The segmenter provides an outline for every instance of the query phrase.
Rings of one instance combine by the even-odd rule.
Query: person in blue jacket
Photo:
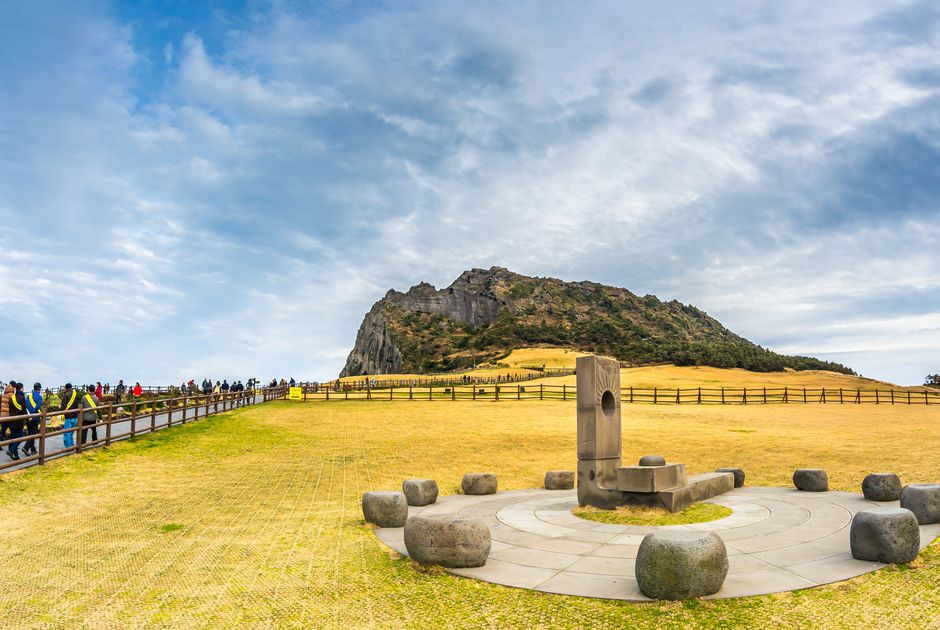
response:
[[[30,393],[26,395],[26,406],[29,414],[39,414],[43,403],[43,398],[41,393],[42,389],[41,384],[37,382]],[[26,436],[36,436],[39,431],[40,417],[29,417],[26,422]],[[38,452],[35,445],[35,439],[28,439],[23,446],[23,453],[27,455],[34,454]]]
[[[33,389],[30,393],[26,394],[26,410],[31,414],[39,413],[42,408],[42,386],[38,383],[33,383]],[[39,415],[34,418],[26,418],[26,435],[37,435],[39,432]],[[27,455],[37,453],[35,439],[30,439],[23,442],[23,453]]]

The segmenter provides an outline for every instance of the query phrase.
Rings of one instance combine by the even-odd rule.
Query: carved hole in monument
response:
[[[601,401],[601,407],[606,416],[610,416],[614,413],[616,404],[614,396],[611,391],[607,390],[602,396]]]
[[[591,470],[589,474],[589,478],[592,483],[595,479],[596,475],[594,470]]]

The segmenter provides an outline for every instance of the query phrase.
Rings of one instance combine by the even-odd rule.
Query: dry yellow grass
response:
[[[909,569],[888,569],[837,585],[773,596],[702,602],[637,604],[540,594],[419,570],[381,545],[361,519],[359,496],[369,489],[396,489],[407,476],[435,477],[444,494],[455,492],[465,471],[490,470],[498,474],[501,489],[538,487],[547,469],[575,468],[575,410],[572,402],[394,402],[272,403],[219,416],[160,434],[1,478],[0,485],[0,614],[9,627],[417,627],[479,628],[636,627],[930,627],[940,618],[940,543],[933,543]],[[795,467],[826,467],[834,489],[855,490],[869,471],[894,470],[907,482],[940,481],[940,407],[808,406],[732,407],[660,407],[643,405],[624,410],[624,456],[627,461],[653,451],[686,463],[690,474],[730,465],[744,467],[750,484],[787,485]]]
[[[574,368],[578,357],[588,355],[589,353],[561,348],[523,348],[514,350],[506,357],[498,360],[499,363],[512,367],[526,366],[535,367]]]

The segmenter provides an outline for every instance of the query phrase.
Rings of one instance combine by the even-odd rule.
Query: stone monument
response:
[[[692,503],[733,490],[735,477],[729,472],[704,473],[687,479],[683,463],[667,463],[660,457],[644,456],[639,466],[622,466],[620,367],[618,361],[593,355],[578,358],[576,363],[577,385],[577,452],[578,456],[577,491],[580,505],[611,509],[627,504],[666,508],[672,512],[680,511]]]

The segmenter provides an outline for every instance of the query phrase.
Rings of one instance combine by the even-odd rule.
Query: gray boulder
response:
[[[743,487],[745,482],[745,473],[743,469],[737,468],[720,468],[715,471],[716,472],[732,473],[734,478],[734,487],[739,488]]]
[[[853,518],[850,531],[851,554],[854,559],[894,564],[911,562],[916,558],[920,545],[920,533],[917,520],[913,513],[907,509],[886,507],[870,509],[858,512]]]
[[[495,474],[491,473],[466,473],[463,477],[461,484],[462,492],[467,495],[480,495],[495,494],[497,491],[497,478]]]
[[[727,551],[723,541],[714,532],[673,531],[663,530],[645,535],[639,548],[635,565],[636,578],[641,592],[652,599],[677,600],[705,596],[719,591],[729,570]]]
[[[386,528],[403,527],[408,517],[408,506],[406,498],[402,492],[388,491],[371,491],[363,494],[362,503],[363,514],[367,522],[372,523],[380,527]]]
[[[900,498],[900,506],[912,511],[920,525],[934,524],[940,522],[940,484],[909,484],[903,488]]]
[[[417,562],[424,565],[437,565],[449,568],[466,568],[484,566],[491,547],[491,538],[489,530],[481,519],[471,517],[450,515],[437,517],[417,515],[407,520],[404,530],[404,541],[410,557]]]
[[[575,475],[574,471],[547,471],[544,478],[544,487],[548,490],[560,490],[573,489],[575,479]]]
[[[415,506],[424,506],[435,503],[439,493],[438,485],[434,479],[406,479],[403,483],[403,492],[406,498],[408,505]]]
[[[664,457],[660,455],[645,455],[640,458],[638,465],[641,466],[663,466],[667,463]]]
[[[899,477],[893,473],[872,473],[865,477],[862,484],[862,488],[863,494],[866,500],[875,501],[895,501],[900,498],[902,487]]]
[[[826,471],[822,469],[797,469],[793,475],[793,483],[798,490],[816,492],[828,491],[828,479]]]

